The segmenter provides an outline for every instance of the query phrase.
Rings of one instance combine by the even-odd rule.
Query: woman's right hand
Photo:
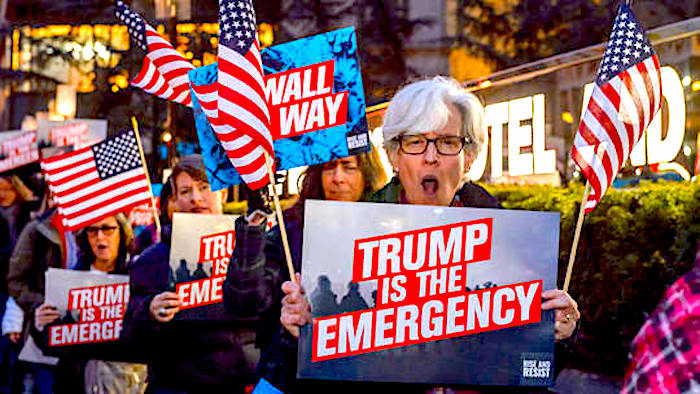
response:
[[[149,311],[152,319],[162,323],[171,321],[179,310],[182,302],[178,294],[173,292],[162,292],[153,298],[149,306]]]
[[[305,296],[305,292],[300,283],[301,278],[299,273],[296,273],[297,282],[288,281],[283,283],[282,290],[286,295],[282,300],[282,305],[280,321],[285,328],[296,338],[298,338],[301,326],[308,324],[312,320],[310,304]]]
[[[37,330],[41,332],[45,327],[47,325],[59,318],[59,314],[57,310],[54,306],[44,303],[38,307],[35,311],[34,316],[35,320],[34,323]]]

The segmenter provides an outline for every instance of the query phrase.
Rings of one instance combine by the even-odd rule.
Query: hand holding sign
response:
[[[576,301],[572,299],[570,295],[565,291],[556,289],[557,290],[547,290],[542,293],[542,298],[548,301],[542,303],[542,309],[546,310],[555,309],[555,339],[558,341],[571,337],[573,333],[580,315]]]
[[[310,304],[306,298],[304,288],[300,285],[301,275],[296,272],[297,282],[287,281],[282,284],[282,291],[286,294],[282,301],[282,307],[280,320],[283,326],[296,338],[298,338],[301,326],[310,323],[312,318]]]
[[[47,325],[53,322],[60,317],[58,310],[52,305],[44,303],[35,310],[35,321],[34,323],[37,330],[41,332],[45,327]]]
[[[182,302],[177,293],[171,292],[164,292],[155,296],[151,302],[149,308],[151,318],[159,322],[163,323],[171,321],[179,310]]]

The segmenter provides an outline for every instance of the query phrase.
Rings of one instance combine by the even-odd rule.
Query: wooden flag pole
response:
[[[147,169],[147,165],[141,142],[139,130],[138,125],[136,118],[132,115],[131,120],[132,125],[136,137],[137,143],[139,150],[140,156],[148,183],[150,194],[150,198],[154,217],[154,221],[159,241],[161,234],[161,225],[159,220],[159,216],[155,201],[151,187],[151,182],[149,174]]]
[[[268,153],[264,151],[266,166],[270,181],[275,208],[277,218],[280,229],[287,266],[292,282],[297,283],[294,267],[292,263],[290,250],[281,207],[276,191],[275,184],[275,179],[270,158]]]
[[[564,283],[563,287],[563,291],[568,292],[571,277],[574,263],[576,255],[580,234],[584,219],[585,215],[585,207],[590,191],[591,187],[589,182],[587,180],[580,208],[576,226],[571,250]]]
[[[580,234],[585,215],[585,206],[591,190],[590,182],[587,180],[581,204],[573,241],[566,273],[563,291],[568,292],[574,263],[577,251],[578,243],[580,238]],[[605,150],[603,145],[597,145],[594,149],[594,154],[597,159],[602,161]]]

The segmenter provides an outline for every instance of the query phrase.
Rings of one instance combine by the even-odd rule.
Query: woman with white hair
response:
[[[482,188],[467,181],[466,173],[476,159],[484,141],[485,127],[483,107],[474,95],[460,87],[456,81],[442,77],[407,84],[394,96],[385,115],[383,128],[384,145],[397,176],[373,197],[371,201],[429,205],[482,207],[487,208],[497,208],[501,205]]]
[[[385,149],[397,175],[382,189],[375,194],[370,201],[391,203],[486,208],[501,208],[497,200],[481,187],[468,181],[465,175],[476,158],[485,138],[484,110],[479,100],[471,93],[461,88],[457,81],[442,76],[410,83],[398,91],[392,100],[385,115],[383,128]],[[570,338],[574,332],[580,314],[576,303],[566,292],[559,290],[547,290],[542,293],[542,310],[555,310],[555,339],[559,341]],[[284,297],[281,320],[286,329],[298,336],[299,327],[311,322],[309,305],[300,286],[290,281],[283,284]]]
[[[441,77],[410,83],[398,91],[392,100],[385,115],[383,128],[385,149],[397,174],[388,185],[373,196],[372,201],[397,203],[487,208],[499,208],[500,204],[485,190],[469,181],[465,175],[475,161],[484,139],[486,131],[483,108],[476,96],[460,87],[456,80]],[[543,301],[542,310],[555,309],[555,339],[562,340],[572,336],[580,315],[577,304],[566,292],[559,290],[547,290],[542,293]]]

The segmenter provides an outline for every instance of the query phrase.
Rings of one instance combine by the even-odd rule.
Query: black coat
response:
[[[193,321],[175,320],[162,324],[151,319],[149,311],[150,302],[157,294],[174,290],[169,287],[170,269],[169,265],[170,243],[169,230],[164,228],[164,241],[148,248],[133,264],[130,270],[130,299],[125,318],[122,335],[137,343],[147,358],[149,369],[149,387],[194,392],[222,392],[231,393],[242,392],[245,384],[250,382],[252,373],[247,366],[243,352],[235,332],[241,322],[246,322],[269,305],[255,289],[248,292],[262,275],[259,267],[248,267],[243,269],[247,280],[237,283],[230,297],[235,299],[229,309],[238,320],[228,321]]]
[[[9,224],[1,214],[0,216],[0,293],[7,294],[7,277],[10,257],[12,253],[14,246],[11,242]],[[15,231],[17,239],[24,228],[29,221],[31,212],[39,208],[37,202],[33,201],[28,201],[24,202],[20,202],[18,213],[15,223]]]

